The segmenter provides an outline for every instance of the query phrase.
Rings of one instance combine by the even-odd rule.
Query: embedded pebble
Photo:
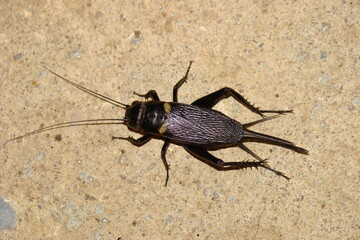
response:
[[[102,217],[100,221],[103,223],[109,223],[112,222],[108,219],[104,217]]]
[[[83,54],[83,52],[79,49],[77,49],[69,53],[69,57],[73,59],[77,59],[81,57]]]
[[[126,155],[122,154],[118,159],[118,161],[117,162],[121,164],[125,163],[128,159]]]
[[[54,220],[54,221],[59,222],[63,221],[62,220],[60,213],[59,214],[56,210],[50,209],[49,211],[51,215]]]
[[[85,194],[85,200],[98,200],[96,198],[86,193]]]
[[[326,51],[322,50],[320,52],[320,59],[322,59],[326,58]]]
[[[104,212],[105,208],[104,207],[99,205],[95,205],[94,208],[96,209],[94,209],[96,214],[98,215],[102,215]]]
[[[330,28],[330,24],[326,23],[322,23],[322,25],[321,30],[324,31],[328,30]]]
[[[13,57],[14,60],[18,60],[22,58],[23,54],[21,53],[17,54]]]
[[[217,192],[213,192],[212,196],[213,200],[220,198],[220,194]]]
[[[360,104],[360,97],[355,97],[357,98],[352,99],[352,105],[355,106],[359,106]]]
[[[33,166],[30,164],[27,165],[27,166],[23,168],[21,172],[23,176],[27,177],[32,175],[34,172],[35,171]]]
[[[173,223],[174,219],[174,216],[170,214],[170,215],[167,216],[164,220],[164,221],[166,224],[170,224]]]
[[[62,212],[68,215],[71,215],[76,208],[76,206],[74,205],[66,205],[66,206],[62,208]]]
[[[212,190],[208,188],[204,190],[204,195],[206,196],[210,196],[212,194]]]
[[[132,40],[131,43],[131,44],[136,45],[137,45],[143,42],[145,40],[142,38],[136,38]]]
[[[82,221],[76,216],[69,216],[69,219],[66,224],[66,228],[69,232],[70,231],[74,230],[78,228],[82,225]]]
[[[328,81],[333,79],[333,76],[332,75],[328,73],[325,73],[321,75],[318,80],[320,83],[324,83],[328,82]]]
[[[103,237],[103,233],[97,231],[97,232],[94,233],[94,240],[99,240],[103,239],[102,235]]]
[[[46,155],[43,153],[41,153],[37,155],[33,160],[34,161],[38,161],[42,160],[42,158]]]
[[[86,177],[86,181],[89,183],[93,182],[94,180],[95,179],[91,176],[87,176],[89,177]]]
[[[5,229],[11,230],[16,228],[16,213],[15,211],[8,202],[6,202],[1,196],[0,198],[0,230]]]
[[[79,179],[81,180],[85,179],[88,174],[84,171],[80,171],[79,174]]]

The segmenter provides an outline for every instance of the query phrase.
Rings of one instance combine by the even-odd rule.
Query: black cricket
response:
[[[226,87],[214,92],[199,99],[190,104],[178,103],[178,90],[187,80],[190,69],[193,62],[191,61],[185,75],[173,88],[173,102],[161,102],[155,90],[151,90],[144,94],[133,93],[151,101],[134,101],[130,106],[119,102],[81,86],[61,76],[49,69],[44,67],[49,71],[56,76],[81,90],[110,103],[126,110],[124,119],[95,119],[69,122],[58,124],[43,128],[9,140],[7,142],[45,131],[64,127],[84,125],[119,124],[126,124],[130,130],[144,135],[138,139],[131,137],[112,137],[112,139],[119,139],[128,141],[137,146],[142,146],[153,138],[164,140],[164,144],[161,150],[161,157],[166,170],[166,176],[165,187],[169,179],[169,165],[166,159],[166,153],[168,148],[171,143],[181,146],[192,155],[207,164],[218,170],[222,171],[249,168],[265,168],[288,180],[291,179],[281,172],[273,169],[267,164],[267,159],[261,158],[244,145],[244,142],[258,142],[281,146],[302,154],[308,154],[308,150],[295,146],[293,142],[249,130],[248,128],[259,123],[276,118],[279,114],[292,113],[292,110],[261,110],[253,105],[237,92],[230,88]],[[218,102],[230,96],[253,112],[260,115],[262,119],[250,123],[242,124],[218,111],[212,109]],[[209,151],[224,148],[237,146],[258,160],[256,161],[234,162],[226,162],[212,155]],[[266,117],[263,113],[277,113],[277,115],[270,117]]]

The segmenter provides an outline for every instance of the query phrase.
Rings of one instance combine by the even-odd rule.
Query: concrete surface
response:
[[[0,239],[190,239],[360,239],[359,165],[360,57],[360,1],[266,1],[170,1],[29,1],[0,1],[0,79],[1,95],[0,100],[0,195],[16,216],[16,228],[0,229]],[[268,158],[271,166],[292,178],[289,182],[265,170],[218,172],[192,157],[180,146],[170,145],[167,157],[171,167],[169,186],[164,188],[165,172],[160,156],[161,141],[154,139],[140,149],[126,142],[111,140],[111,136],[137,136],[122,125],[78,127],[51,131],[2,145],[7,139],[44,126],[73,120],[97,118],[123,118],[124,111],[73,88],[43,69],[44,65],[76,82],[127,104],[140,98],[132,94],[134,90],[142,93],[155,88],[163,100],[171,101],[173,86],[184,74],[190,60],[195,60],[188,82],[179,90],[179,100],[187,103],[224,86],[233,87],[262,109],[295,109],[293,113],[252,128],[256,130],[290,140],[310,151],[310,155],[302,155],[280,147],[251,143],[246,145],[262,157]],[[230,98],[219,103],[215,108],[242,122],[260,119]],[[251,160],[250,156],[236,147],[214,153],[227,161]]]

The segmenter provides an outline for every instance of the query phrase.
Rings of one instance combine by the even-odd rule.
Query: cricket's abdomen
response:
[[[165,103],[170,105],[165,121],[160,133],[162,137],[167,138],[175,142],[183,144],[203,146],[213,146],[230,145],[238,143],[243,136],[243,126],[238,122],[215,110],[186,104],[176,103]]]

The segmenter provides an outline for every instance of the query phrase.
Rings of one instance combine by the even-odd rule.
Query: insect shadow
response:
[[[137,139],[130,137],[112,137],[113,140],[118,139],[128,141],[135,145],[140,147],[154,138],[163,140],[164,144],[161,150],[161,157],[166,170],[165,187],[169,179],[169,165],[166,159],[166,152],[171,143],[181,146],[193,156],[216,169],[221,171],[260,167],[271,171],[289,180],[285,174],[272,168],[268,165],[267,160],[260,157],[243,144],[246,142],[257,142],[281,146],[302,154],[308,154],[307,150],[297,146],[289,141],[268,135],[249,130],[251,126],[276,118],[281,114],[292,113],[292,110],[261,110],[253,105],[236,91],[230,88],[226,87],[198,99],[190,104],[178,103],[178,90],[187,80],[190,69],[193,62],[191,60],[185,75],[173,88],[173,102],[160,101],[158,95],[155,90],[150,90],[145,94],[133,93],[150,101],[135,101],[130,105],[124,104],[79,85],[69,80],[49,69],[44,67],[48,71],[64,81],[85,92],[100,99],[125,110],[125,117],[121,119],[96,119],[68,122],[45,127],[8,140],[5,144],[11,141],[50,130],[72,126],[114,124],[126,124],[130,130],[144,135]],[[228,97],[232,97],[251,111],[261,116],[260,120],[243,124],[212,108],[220,101]],[[212,155],[209,151],[230,147],[239,147],[258,161],[226,162]],[[278,114],[267,118],[264,113],[275,113]]]

